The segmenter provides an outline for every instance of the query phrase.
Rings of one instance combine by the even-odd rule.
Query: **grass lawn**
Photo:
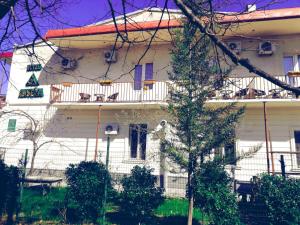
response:
[[[59,224],[61,220],[61,213],[58,209],[63,205],[66,188],[53,188],[49,190],[44,191],[40,189],[29,188],[25,188],[23,195],[22,208],[20,216],[23,218],[26,223],[30,223],[36,221],[51,221],[51,224]],[[165,200],[163,204],[156,209],[155,214],[156,217],[151,221],[151,225],[165,225],[169,224],[176,225],[184,224],[186,222],[188,207],[188,201],[184,199],[172,198]],[[107,217],[111,224],[126,225],[132,225],[134,224],[127,219],[129,218],[122,218],[118,212],[118,207],[112,203],[109,203],[107,209]],[[194,214],[195,224],[199,225],[200,223],[197,221],[202,221],[203,219],[202,213],[197,209],[195,209]]]
[[[188,208],[188,201],[185,199],[173,198],[175,199],[166,199],[162,205],[157,208],[156,212],[155,212],[157,216],[165,217],[174,216],[187,216]],[[199,209],[194,209],[193,218],[199,221],[203,219],[203,216]]]

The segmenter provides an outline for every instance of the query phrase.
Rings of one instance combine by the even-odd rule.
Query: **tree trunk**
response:
[[[34,145],[33,151],[32,155],[30,169],[28,173],[30,176],[33,172],[34,168],[34,164],[37,151],[37,148],[35,143]]]
[[[188,214],[188,218],[187,225],[192,225],[193,219],[193,215],[194,199],[194,195],[192,190],[189,196],[189,203]]]
[[[188,177],[188,201],[189,205],[188,210],[188,218],[187,225],[192,225],[193,218],[193,214],[194,198],[194,193],[192,181],[193,179],[193,158],[191,153],[190,152],[189,159]]]

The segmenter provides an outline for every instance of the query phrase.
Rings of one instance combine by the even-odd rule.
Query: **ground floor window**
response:
[[[296,158],[298,167],[300,167],[300,136],[300,131],[298,130],[296,131],[294,131],[295,148],[296,152],[299,153],[299,154],[297,154],[296,153]]]
[[[129,134],[130,154],[130,158],[134,159],[138,159],[145,160],[146,158],[146,152],[147,128],[147,124],[130,124],[129,127]]]
[[[223,147],[215,149],[215,155],[222,158],[223,159],[229,164],[236,164],[236,154],[235,143],[235,139],[233,136]]]

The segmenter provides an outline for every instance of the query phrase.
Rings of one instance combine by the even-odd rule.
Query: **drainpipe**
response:
[[[266,102],[263,102],[264,117],[264,121],[265,137],[266,150],[267,162],[267,171],[269,175],[270,173],[270,166],[269,151],[269,147],[268,132],[267,133],[268,129],[267,122],[266,107]]]
[[[98,145],[99,133],[100,121],[100,117],[101,105],[99,105],[98,112],[97,122],[96,135],[96,139],[95,150],[94,157],[94,161],[96,161],[98,156]]]

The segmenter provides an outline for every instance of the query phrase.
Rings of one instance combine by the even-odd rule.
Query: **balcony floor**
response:
[[[122,102],[79,102],[62,102],[60,103],[53,103],[52,105],[57,108],[66,109],[98,109],[100,105],[102,109],[159,109],[162,107],[166,107],[168,103],[164,102],[130,102],[126,103]]]
[[[263,102],[266,102],[269,107],[300,107],[300,99],[293,98],[287,99],[289,98],[279,99],[259,98],[260,99],[255,98],[257,99],[226,99],[228,100],[222,99],[210,100],[206,103],[208,104],[217,105],[222,105],[236,102],[238,106],[254,107],[253,108],[258,107],[256,108],[262,107]]]

